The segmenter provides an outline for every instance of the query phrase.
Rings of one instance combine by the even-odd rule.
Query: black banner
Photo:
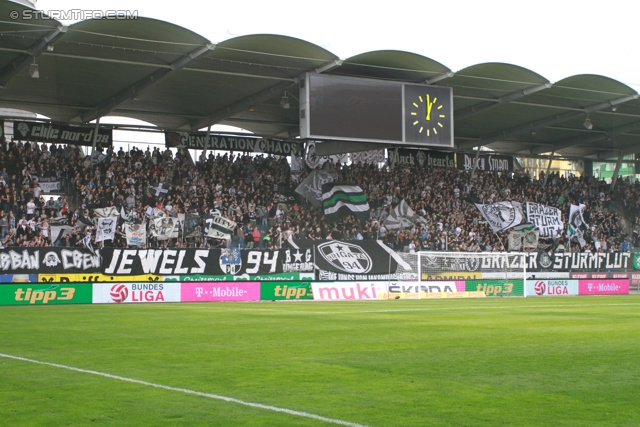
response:
[[[480,154],[478,157],[477,162],[474,154],[470,154],[458,153],[456,156],[458,170],[472,170],[476,162],[477,166],[476,170],[483,171],[506,172],[513,172],[514,166],[513,157],[511,156],[492,154]]]
[[[292,245],[306,252],[312,250],[314,255],[313,261],[320,274],[320,280],[383,280],[387,278],[396,277],[397,270],[405,270],[409,276],[411,273],[410,266],[401,259],[397,254],[376,241],[351,241],[347,242],[334,240],[319,241],[301,240],[294,240]],[[399,265],[403,266],[399,269]]]
[[[285,156],[294,155],[298,155],[302,153],[302,144],[298,142],[247,136],[242,137],[211,133],[207,139],[207,132],[165,132],[165,143],[167,147],[174,147],[178,146],[188,149],[205,150],[223,150],[271,154]]]
[[[578,271],[585,272],[605,270],[627,270],[633,267],[633,259],[630,253],[573,253],[565,252],[561,253],[531,252],[526,254],[525,259],[527,266],[527,271],[556,271],[561,272]],[[423,272],[430,270],[440,272],[498,272],[507,271],[514,272],[523,270],[522,259],[520,255],[491,255],[475,256],[472,252],[465,256],[456,257],[444,256],[435,253],[431,255],[421,255]]]
[[[399,164],[417,165],[421,167],[450,168],[455,168],[456,164],[454,158],[454,153],[444,152],[429,150],[405,149],[396,148],[394,149],[387,149],[388,153],[389,163],[392,167]]]
[[[308,272],[313,271],[312,256],[312,250],[281,249],[273,251],[226,249],[198,249],[194,248],[178,249],[124,249],[104,248],[102,252],[103,258],[103,267],[102,272],[107,275],[188,275],[192,274],[213,275],[232,275],[237,276],[262,275],[286,272]]]
[[[43,123],[23,121],[14,121],[14,140],[31,141],[82,146],[93,146],[95,126],[74,126],[50,123]],[[113,142],[112,129],[99,128],[98,132],[97,147],[110,147]]]
[[[101,264],[99,255],[95,255],[87,249],[76,248],[72,249],[66,249],[54,247],[30,248],[22,248],[16,247],[10,248],[0,249],[0,272],[4,273],[19,274],[47,274],[99,272]]]
[[[455,257],[451,256],[445,256],[434,253],[431,255],[422,254],[421,259],[423,272],[433,271],[434,272],[490,272],[513,271],[523,271],[522,258],[520,255],[509,255],[507,258],[502,255],[493,255],[480,257],[470,253],[466,256]]]
[[[542,252],[533,252],[527,254],[527,271],[560,271],[564,272],[573,271],[587,272],[605,270],[630,270],[633,266],[633,261],[632,254],[626,252],[606,253],[594,252],[596,253],[573,252],[552,253]]]

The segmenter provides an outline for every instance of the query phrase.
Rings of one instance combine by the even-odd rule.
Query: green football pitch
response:
[[[0,424],[4,426],[53,425],[92,425],[315,426],[325,425],[408,426],[599,426],[640,426],[640,296],[569,297],[357,302],[288,302],[181,304],[144,304],[0,307]]]

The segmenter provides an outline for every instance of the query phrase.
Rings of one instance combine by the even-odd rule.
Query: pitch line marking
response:
[[[70,366],[35,360],[7,354],[0,353],[0,357],[21,361],[64,369],[78,372],[95,375],[126,382],[148,386],[156,388],[204,397],[238,404],[251,407],[289,414],[321,421],[334,424],[353,427],[368,427],[364,425],[336,419],[329,418],[310,413],[251,402],[225,396],[201,392],[182,388],[178,388],[125,377],[110,374],[92,370],[87,370]]]

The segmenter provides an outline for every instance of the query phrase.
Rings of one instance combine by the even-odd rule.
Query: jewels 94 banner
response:
[[[209,275],[213,276],[228,275],[249,280],[251,276],[291,272],[306,272],[313,271],[312,254],[312,249],[284,249],[273,251],[227,249],[198,249],[194,248],[178,249],[125,249],[105,248],[102,252],[102,273],[108,275],[156,275],[171,276],[196,275]]]

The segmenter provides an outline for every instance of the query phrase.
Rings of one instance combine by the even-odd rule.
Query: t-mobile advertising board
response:
[[[260,301],[260,282],[189,282],[187,283],[181,283],[181,302],[203,302],[226,301]]]
[[[629,294],[629,279],[589,279],[587,280],[579,280],[579,295],[601,295],[624,294]]]
[[[552,296],[575,295],[579,295],[578,280],[526,280],[526,296]]]
[[[179,283],[172,283],[161,282],[157,283],[93,283],[93,303],[139,303],[162,302],[180,302],[180,297],[181,291]]]

